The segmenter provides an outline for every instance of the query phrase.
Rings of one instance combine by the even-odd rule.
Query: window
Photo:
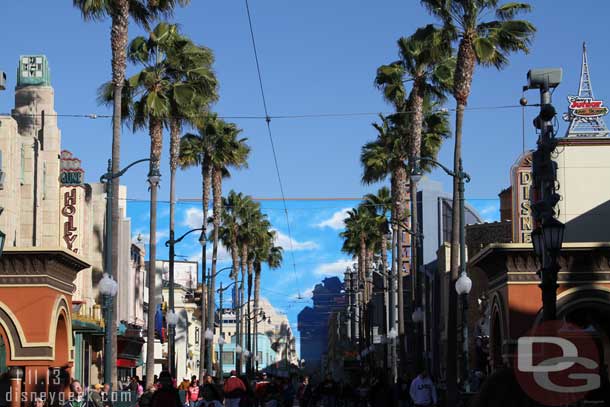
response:
[[[200,331],[198,327],[196,327],[195,330],[195,344],[199,344],[200,338]]]
[[[233,364],[235,363],[234,358],[234,353],[229,351],[224,351],[222,354],[222,363],[225,364]]]

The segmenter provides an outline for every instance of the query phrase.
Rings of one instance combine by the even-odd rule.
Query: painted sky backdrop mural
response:
[[[264,266],[262,274],[261,295],[266,298],[281,312],[287,315],[297,337],[297,315],[304,306],[312,304],[310,299],[312,290],[324,277],[338,276],[342,279],[345,269],[354,262],[349,256],[341,252],[342,241],[339,236],[344,227],[343,221],[349,209],[358,205],[359,200],[318,200],[290,200],[286,202],[292,235],[292,242],[289,237],[283,203],[275,200],[260,200],[263,212],[267,214],[277,234],[277,245],[284,247],[284,260],[280,269],[270,270]],[[176,237],[189,230],[201,226],[203,217],[200,203],[180,201],[176,207]],[[149,205],[148,201],[129,201],[128,206],[128,215],[131,219],[133,238],[141,234],[144,242],[148,243],[149,222],[148,217]],[[160,202],[158,209],[158,260],[168,260],[167,249],[164,244],[168,238],[169,202]],[[194,232],[176,246],[177,260],[201,261],[201,247],[198,241],[199,235]],[[494,199],[473,199],[468,201],[486,221],[499,221],[499,201]],[[218,254],[219,268],[231,266],[231,257],[226,248],[221,246]],[[218,285],[222,280],[225,285],[229,283],[228,271],[219,276]],[[208,268],[210,264],[212,247],[210,239],[207,252]],[[226,296],[225,306],[229,306],[230,297]],[[201,282],[201,269],[199,269],[199,279]]]

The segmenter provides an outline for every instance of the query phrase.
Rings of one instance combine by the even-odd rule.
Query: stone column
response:
[[[21,407],[21,392],[23,377],[23,369],[19,367],[11,367],[9,373],[10,382],[11,386],[11,402],[10,407]]]

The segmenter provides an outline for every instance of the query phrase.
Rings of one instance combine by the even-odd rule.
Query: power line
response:
[[[293,266],[293,270],[295,277],[295,281],[299,286],[298,278],[298,274],[296,270],[296,264],[293,247],[293,241],[286,199],[281,176],[277,156],[273,138],[270,124],[271,120],[268,110],[264,89],[258,54],[256,44],[252,21],[248,0],[245,0],[245,4],[247,13],[249,27],[252,44],[256,65],[259,83],[265,115],[265,120],[274,160],[274,163],[276,171],[282,199],[286,220],[291,255]]]
[[[237,115],[233,114],[227,115],[218,115],[219,118],[227,120],[288,120],[318,118],[346,118],[384,115],[399,114],[410,114],[414,111],[407,110],[397,111],[341,112],[315,113],[299,113],[279,115],[268,115],[267,110],[265,116],[255,115]],[[112,115],[108,114],[95,113],[67,114],[58,113],[54,114],[44,113],[45,117],[81,118],[92,119],[112,119]],[[525,108],[520,105],[499,105],[495,106],[483,106],[467,107],[463,110],[472,112],[477,111],[502,110],[508,109]],[[43,114],[27,113],[16,113],[12,114],[6,113],[0,113],[0,116],[25,117],[41,117]],[[457,108],[440,108],[430,111],[433,113],[444,113],[455,112]],[[528,105],[524,107],[537,107],[540,105]],[[170,118],[186,118],[181,116],[173,116]],[[189,118],[198,117],[206,117],[205,116],[189,116]]]

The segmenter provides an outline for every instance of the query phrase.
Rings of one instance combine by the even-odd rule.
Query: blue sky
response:
[[[372,115],[335,118],[273,119],[271,123],[285,192],[287,197],[356,198],[379,187],[360,184],[359,147],[375,136],[371,125],[376,113],[390,110],[372,84],[376,67],[397,59],[395,40],[432,21],[416,0],[353,1],[349,0],[294,2],[275,0],[254,0],[250,2],[270,115],[368,112]],[[0,112],[11,111],[17,61],[20,54],[45,53],[49,58],[58,114],[107,114],[111,111],[96,104],[96,88],[110,77],[109,22],[85,23],[69,1],[20,0],[4,3],[2,10],[0,68],[8,73],[8,91],[0,93]],[[553,96],[559,113],[566,110],[566,96],[577,91],[582,41],[587,41],[594,89],[600,99],[610,94],[610,75],[606,75],[610,60],[608,49],[610,3],[590,0],[576,2],[541,0],[531,2],[534,8],[530,18],[539,29],[530,55],[514,55],[508,68],[500,72],[493,69],[477,69],[469,105],[474,108],[517,105],[528,68],[562,65],[565,79]],[[213,1],[193,0],[191,7],[178,11],[174,19],[191,38],[211,48],[216,56],[215,70],[220,81],[220,99],[214,108],[222,116],[263,115],[244,2],[240,0]],[[520,108],[471,110],[466,113],[463,144],[465,169],[473,176],[466,195],[487,219],[497,219],[497,193],[509,184],[509,168],[522,150],[522,114]],[[346,259],[338,250],[337,230],[314,226],[355,202],[340,201],[288,202],[294,239],[300,243],[314,242],[294,252],[300,282],[290,281],[291,265],[269,275],[264,294],[292,315],[298,304],[290,301],[291,294],[309,289],[318,278],[314,271],[322,265]],[[235,119],[252,147],[249,169],[235,173],[225,186],[260,198],[281,196],[264,120]],[[59,120],[64,146],[82,160],[88,182],[95,182],[104,171],[110,154],[111,126],[109,119],[64,118]],[[124,128],[122,159],[124,164],[148,155],[149,143],[145,133],[133,134]],[[121,181],[129,187],[129,199],[147,200],[144,166],[132,169]],[[179,198],[199,198],[199,177],[197,169],[180,173],[177,189]],[[134,228],[146,232],[145,203],[129,202]],[[262,203],[279,231],[286,234],[286,223],[278,202]],[[526,147],[533,147],[536,138],[530,123],[536,111],[533,107],[525,111]],[[439,160],[450,165],[452,157],[452,139],[441,150]],[[450,190],[450,179],[438,171],[431,174]],[[160,199],[168,199],[168,177],[164,177]],[[189,205],[180,204],[179,220],[185,216]],[[180,254],[190,255],[196,249],[183,246]],[[535,103],[538,95],[531,91],[526,97]],[[159,220],[160,230],[166,228],[166,218]],[[131,37],[140,33],[133,27]]]

